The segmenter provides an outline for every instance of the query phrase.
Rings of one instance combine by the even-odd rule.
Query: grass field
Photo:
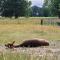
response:
[[[12,18],[13,19],[5,18],[0,18],[0,45],[3,45],[8,42],[16,41],[16,44],[19,44],[23,42],[24,40],[36,38],[41,39],[47,39],[48,41],[52,41],[52,40],[56,41],[60,40],[60,26],[58,26],[57,27],[56,22],[60,22],[58,18],[51,18],[45,19],[47,18],[43,19],[44,21],[43,20],[43,25],[39,24],[41,23],[41,19],[43,18],[20,18],[16,19]],[[10,49],[6,50],[8,52],[5,53],[0,51],[0,60],[59,60],[60,58],[59,59],[60,55],[59,53],[59,55],[54,52],[54,53],[50,51],[52,50],[48,50],[51,48],[49,47],[47,47],[47,50],[43,49],[45,48],[40,49],[42,48],[37,49],[39,48],[33,48],[32,53],[31,55],[25,53],[27,50],[28,52],[28,49],[24,48],[20,48],[23,49],[19,51],[25,52],[23,53],[19,52],[21,53],[17,52],[19,49],[11,50],[8,50]],[[49,54],[45,54],[43,57],[39,55],[38,56],[35,54],[33,54],[37,52],[38,54],[38,51],[42,50],[44,50],[41,52],[45,51],[49,52],[47,53]],[[34,52],[35,49],[37,51]],[[31,50],[32,49],[29,50],[30,52]],[[59,50],[58,53],[60,52]],[[2,50],[4,50],[3,48]]]
[[[23,40],[35,38],[43,39],[52,40],[59,40],[60,38],[60,26],[52,25],[49,23],[50,21],[51,20],[47,21],[45,19],[43,23],[47,23],[48,22],[47,26],[46,24],[41,25],[40,23],[41,19],[39,18],[34,18],[36,19],[32,18],[26,18],[12,19],[6,18],[5,20],[4,18],[0,20],[0,42],[1,44],[6,43],[10,41],[11,42],[12,41],[16,41],[16,43],[19,43],[23,41]],[[52,18],[51,21],[53,20]],[[49,17],[49,19],[50,19],[50,18]],[[55,18],[55,20],[56,20],[56,19]],[[58,21],[58,20],[57,19],[57,21]],[[54,22],[55,22],[55,21],[54,20]]]

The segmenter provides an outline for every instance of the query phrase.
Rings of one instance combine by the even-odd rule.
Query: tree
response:
[[[60,17],[60,0],[51,0],[52,4],[51,3],[52,7],[53,8],[51,8],[53,13],[56,15],[58,15],[59,19]]]
[[[43,16],[46,17],[50,16],[50,13],[48,7],[44,7],[43,10]]]
[[[26,17],[32,16],[31,15],[31,4],[32,4],[30,0],[27,6]]]
[[[56,16],[60,17],[60,0],[45,0],[44,5],[46,7],[48,7],[49,11],[52,16]]]
[[[53,16],[51,8],[52,7],[51,4],[51,0],[44,0],[43,9],[44,11],[44,15],[45,17],[49,16]]]
[[[18,18],[20,16],[26,16],[28,14],[26,13],[28,10],[29,5],[30,7],[30,0],[28,3],[28,0],[1,0],[0,2],[1,2],[0,6],[1,4],[0,8],[2,8],[0,10],[3,10],[1,12],[2,14],[1,15],[6,17],[10,17],[15,16],[15,18]],[[3,3],[2,4],[2,2],[3,2]]]

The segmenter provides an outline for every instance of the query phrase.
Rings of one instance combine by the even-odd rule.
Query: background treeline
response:
[[[0,0],[0,15],[3,16],[8,17],[12,18],[10,17],[15,16],[15,18],[18,18],[20,16],[27,16],[28,15],[28,11],[31,4],[31,2],[27,0]]]
[[[0,16],[6,17],[10,17],[11,19],[12,16],[16,16],[14,17],[16,18],[24,16],[28,16],[27,17],[29,16],[34,17],[32,16],[36,17],[34,16],[41,17],[39,16],[44,17],[48,17],[52,16],[50,17],[54,16],[52,17],[56,16],[60,17],[60,0],[44,0],[44,3],[42,7],[35,6],[31,6],[32,2],[27,0],[0,0]]]

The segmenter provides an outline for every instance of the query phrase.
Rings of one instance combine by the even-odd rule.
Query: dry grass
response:
[[[42,39],[53,40],[59,40],[60,38],[60,27],[50,26],[46,26],[42,25],[44,26],[39,25],[27,24],[9,24],[1,25],[0,23],[0,43],[5,43],[9,41],[14,41],[14,39],[17,43],[21,43],[19,42],[22,41],[26,39],[38,38]]]
[[[4,44],[3,45],[8,42],[17,41],[15,42],[20,44],[20,43],[24,41],[22,40],[37,38],[42,39],[46,39],[50,41],[51,45],[48,47],[33,48],[23,48],[13,49],[9,50],[11,49],[7,49],[3,46],[0,46],[0,60],[60,60],[60,40],[59,42],[60,38],[60,26],[56,26],[55,24],[50,25],[52,24],[50,24],[52,20],[53,23],[53,21],[56,22],[56,21],[56,17],[55,20],[51,19],[47,20],[45,18],[44,23],[44,25],[41,25],[40,22],[41,19],[40,18],[36,19],[38,18],[26,18],[28,19],[24,18],[15,19],[11,18],[13,19],[6,18],[4,18],[2,19],[1,17],[0,22],[0,44]],[[58,22],[60,20],[58,19],[57,19]],[[53,39],[55,42],[52,42]]]

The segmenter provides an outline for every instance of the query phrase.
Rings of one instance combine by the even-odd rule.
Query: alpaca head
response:
[[[13,43],[8,43],[4,45],[9,48],[13,48],[14,46],[15,41],[11,42]]]

